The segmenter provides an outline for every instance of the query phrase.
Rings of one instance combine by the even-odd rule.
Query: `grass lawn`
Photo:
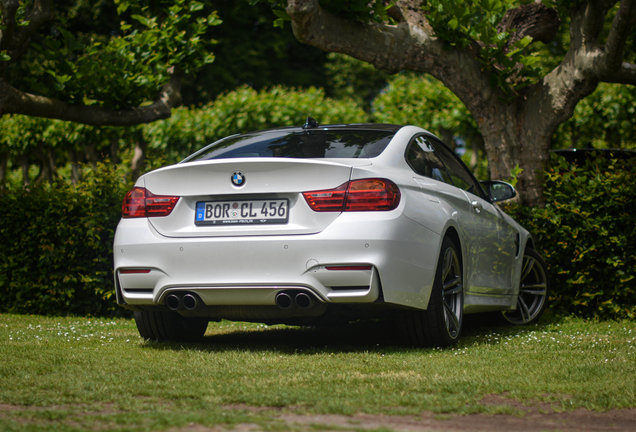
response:
[[[456,349],[417,349],[398,346],[388,323],[360,323],[343,328],[297,328],[228,322],[210,323],[204,342],[187,345],[145,342],[139,337],[133,320],[47,317],[0,314],[0,431],[79,430],[163,430],[184,428],[192,423],[205,426],[253,423],[269,431],[291,428],[273,419],[273,412],[288,411],[297,414],[337,414],[374,413],[414,415],[427,411],[440,415],[482,413],[518,414],[513,405],[480,403],[486,396],[493,395],[527,404],[549,404],[556,411],[582,408],[598,411],[636,407],[636,322],[600,322],[546,316],[539,325],[528,327],[488,327],[473,317]],[[278,408],[262,410],[257,407]]]

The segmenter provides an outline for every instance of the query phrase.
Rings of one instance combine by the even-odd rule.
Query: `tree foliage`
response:
[[[490,84],[500,89],[507,95],[515,94],[522,88],[535,82],[534,78],[539,77],[539,68],[534,66],[541,60],[534,53],[530,52],[529,46],[533,39],[529,36],[517,38],[513,29],[500,31],[498,27],[504,17],[506,12],[515,6],[517,2],[512,0],[429,0],[423,10],[428,11],[427,18],[436,36],[447,42],[452,47],[465,48],[472,44],[477,44],[479,52],[478,58],[483,68],[491,71]]]
[[[391,79],[388,86],[373,102],[372,116],[376,122],[400,124],[411,124],[418,125],[442,137],[449,135],[469,139],[478,137],[479,133],[476,123],[468,111],[458,98],[438,81],[428,76],[418,76],[411,74],[400,74]],[[453,146],[452,142],[446,143]]]
[[[390,77],[387,73],[376,69],[368,63],[362,62],[351,57],[336,53],[330,53],[327,57],[327,61],[324,66],[327,77],[327,90],[335,99],[350,99],[355,101],[367,111],[371,111],[371,103],[386,85]]]
[[[184,105],[204,105],[214,100],[219,94],[246,85],[258,90],[279,85],[290,87],[323,87],[331,95],[324,65],[327,61],[327,53],[313,47],[304,45],[297,41],[288,27],[283,31],[273,26],[272,22],[276,17],[267,4],[263,3],[251,6],[248,0],[214,1],[213,7],[224,24],[216,26],[209,27],[205,37],[216,41],[212,47],[215,57],[214,62],[206,64],[197,72],[196,76],[184,78],[182,91]]]
[[[408,70],[429,74],[439,80],[461,100],[473,116],[483,137],[492,178],[508,178],[516,167],[521,167],[518,185],[522,202],[534,205],[542,204],[542,167],[547,162],[551,138],[559,125],[571,117],[577,104],[594,91],[600,82],[636,85],[634,40],[636,19],[636,3],[629,0],[547,0],[541,3],[524,0],[399,0],[383,3],[384,9],[377,8],[378,2],[363,4],[355,0],[342,1],[338,9],[325,0],[288,0],[284,5],[295,35],[301,41],[325,50],[349,55],[390,73]],[[279,0],[270,1],[274,9],[283,6]]]
[[[136,1],[117,0],[113,3],[94,0],[81,2],[68,0],[53,5],[53,0],[5,0],[0,11],[0,112],[55,118],[97,125],[127,125],[148,122],[169,116],[171,108],[180,102],[181,76],[194,72],[204,64],[213,61],[209,41],[202,37],[210,27],[221,23],[216,13],[205,7],[205,1],[183,0]],[[86,26],[85,20],[95,25]]]
[[[279,86],[259,91],[243,86],[233,91],[222,94],[214,101],[200,108],[178,107],[169,119],[148,124],[123,128],[91,126],[61,121],[17,115],[5,116],[0,120],[0,128],[4,131],[0,138],[0,155],[9,159],[12,170],[26,164],[24,183],[29,183],[33,180],[47,180],[53,182],[56,176],[56,167],[70,163],[89,162],[93,164],[107,160],[113,161],[122,157],[131,165],[133,149],[141,143],[152,162],[146,168],[154,168],[166,163],[175,163],[204,145],[231,134],[279,126],[302,125],[307,116],[316,116],[322,123],[357,122],[367,115],[354,101],[338,101],[328,98],[322,89],[311,88],[303,90]],[[40,173],[36,179],[29,177],[28,166],[33,164],[40,166]]]
[[[605,148],[636,149],[636,128],[634,121],[636,114],[636,87],[601,83],[596,91],[578,104],[573,117],[559,127],[553,138],[552,143],[552,148],[584,148],[588,147]]]

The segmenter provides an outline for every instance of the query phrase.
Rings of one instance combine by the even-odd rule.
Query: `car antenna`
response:
[[[317,128],[319,125],[317,121],[313,118],[311,117],[307,117],[306,122],[302,127],[304,129],[310,129]]]

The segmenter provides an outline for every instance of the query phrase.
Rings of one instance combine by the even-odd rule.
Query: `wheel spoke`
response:
[[[445,252],[444,261],[442,275],[442,280],[445,280],[449,273],[452,268],[453,258],[453,252],[450,248]]]
[[[446,295],[456,294],[461,291],[462,288],[461,283],[461,277],[459,276],[455,276],[454,278],[449,281],[445,282],[443,288],[445,296]]]
[[[459,329],[459,321],[456,314],[446,302],[443,303],[447,327],[450,334],[453,329],[456,333]],[[451,329],[451,325],[452,323],[452,327]]]
[[[530,313],[528,308],[525,302],[521,296],[519,296],[518,299],[518,306],[523,323],[526,323],[530,321]]]
[[[525,280],[529,275],[534,267],[535,261],[532,257],[526,257],[528,258],[525,264],[522,272],[521,281]]]
[[[544,296],[546,295],[547,285],[545,283],[541,283],[537,284],[521,285],[520,293],[539,296]],[[534,289],[537,288],[539,289]]]

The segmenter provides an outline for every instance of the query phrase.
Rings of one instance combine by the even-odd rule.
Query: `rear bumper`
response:
[[[118,303],[135,307],[159,306],[165,304],[166,297],[172,293],[191,292],[197,294],[206,306],[274,306],[276,295],[286,290],[309,292],[321,303],[373,303],[379,300],[404,306],[425,309],[428,303],[438,251],[439,236],[399,214],[387,212],[352,216],[343,213],[329,228],[320,233],[304,235],[183,238],[170,238],[160,235],[146,219],[123,219],[117,229],[114,245],[115,279]],[[327,269],[340,266],[371,266],[371,269],[338,270]],[[131,269],[147,271],[130,273]]]

